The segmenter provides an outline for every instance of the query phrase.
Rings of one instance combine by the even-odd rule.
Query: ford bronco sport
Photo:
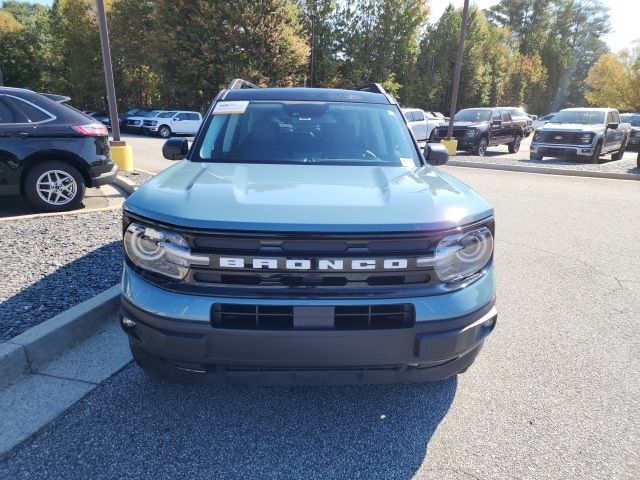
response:
[[[429,165],[446,163],[447,153],[441,145],[426,145],[423,156],[396,102],[378,83],[352,90],[301,88],[259,88],[239,79],[216,96],[190,149],[186,139],[169,139],[162,150],[167,158],[181,161],[141,187],[125,201],[123,227],[126,256],[122,286],[121,326],[128,336],[134,357],[144,369],[163,376],[199,382],[301,383],[375,383],[429,381],[448,378],[469,368],[497,321],[493,259],[494,220],[492,207],[471,189],[448,174]]]

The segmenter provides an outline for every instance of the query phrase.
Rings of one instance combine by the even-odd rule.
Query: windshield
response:
[[[622,124],[623,123],[629,123],[633,126],[640,126],[640,114],[623,114],[620,116]]]
[[[357,165],[420,166],[419,157],[400,113],[395,106],[359,103],[295,102],[253,102],[226,102],[217,104],[209,120],[202,141],[195,151],[201,160],[209,161],[243,163],[304,163]]]
[[[559,123],[582,124],[604,124],[605,112],[599,111],[573,111],[568,110],[557,113],[549,123]]]
[[[154,110],[152,111],[142,111],[139,115],[139,116],[144,117],[153,117],[157,115],[163,111],[159,110]]]
[[[454,118],[455,121],[467,121],[472,122],[485,121],[489,121],[491,117],[491,110],[475,109],[470,109],[468,110],[462,110],[455,115]]]

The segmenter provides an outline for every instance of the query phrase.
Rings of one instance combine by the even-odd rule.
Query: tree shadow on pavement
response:
[[[113,241],[88,253],[81,257],[62,266],[46,276],[37,279],[14,295],[0,302],[0,341],[7,340],[40,323],[92,297],[118,283],[122,273],[121,241]],[[29,269],[28,263],[36,260],[28,258],[23,260],[19,268]],[[43,257],[40,261],[51,261],[56,260]]]
[[[29,478],[40,478],[38,472],[80,478],[149,478],[158,479],[191,478],[283,478],[411,479],[425,459],[429,441],[452,404],[457,388],[457,377],[435,383],[379,386],[299,387],[209,386],[179,384],[145,376],[137,366],[132,365],[104,384],[37,436],[14,451],[0,466],[0,472],[11,478],[24,467],[24,460],[38,467]],[[64,452],[58,451],[57,445],[65,445]]]

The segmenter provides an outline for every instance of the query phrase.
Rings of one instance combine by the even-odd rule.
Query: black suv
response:
[[[29,90],[5,87],[0,87],[0,196],[23,195],[38,209],[48,211],[61,211],[77,208],[83,199],[86,187],[94,187],[113,182],[118,168],[111,160],[109,154],[108,132],[105,126],[82,113],[62,103],[67,97],[36,93]]]
[[[492,146],[504,144],[508,145],[510,153],[515,153],[519,150],[521,141],[525,134],[523,125],[513,120],[507,108],[472,108],[459,111],[454,118],[453,138],[458,139],[458,150],[472,150],[476,155],[484,156],[488,146]],[[438,142],[447,136],[448,125],[442,125],[433,130],[432,141]]]

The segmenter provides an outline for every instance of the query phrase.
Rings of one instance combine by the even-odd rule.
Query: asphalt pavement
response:
[[[201,386],[177,384],[147,377],[133,364],[103,383],[70,410],[0,460],[0,479],[138,478],[166,479],[297,478],[400,479],[413,478],[460,479],[636,479],[640,470],[640,373],[637,365],[640,349],[640,258],[638,254],[640,186],[638,182],[516,173],[449,167],[444,169],[471,185],[495,205],[499,324],[474,365],[464,375],[438,383],[417,385],[276,388],[240,386]]]

